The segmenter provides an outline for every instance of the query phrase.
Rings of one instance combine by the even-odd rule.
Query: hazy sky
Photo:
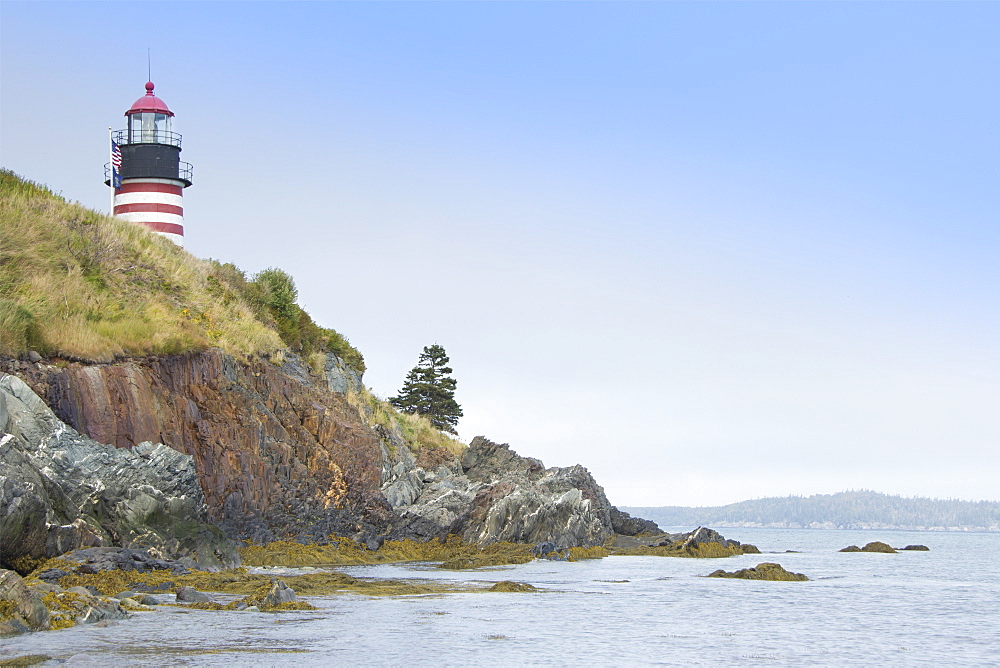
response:
[[[1000,499],[1000,186],[1000,92],[1000,2],[777,2],[55,3],[2,1],[1,146],[3,165],[89,206],[107,210],[109,195],[102,183],[108,125],[124,128],[123,113],[144,91],[149,46],[156,92],[173,109],[195,183],[185,193],[185,242],[192,254],[234,262],[251,273],[275,265],[294,275],[302,303],[318,322],[344,333],[366,356],[366,383],[380,396],[393,396],[424,345],[440,342],[451,356],[465,417],[458,426],[465,440],[481,433],[552,465],[584,464],[620,505],[715,505],[753,497],[867,488],[890,493],[973,499]]]

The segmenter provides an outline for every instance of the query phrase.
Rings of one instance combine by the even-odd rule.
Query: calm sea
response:
[[[772,529],[725,529],[725,536],[756,544],[766,554],[711,560],[646,557],[617,557],[573,563],[541,562],[471,573],[446,572],[420,565],[356,567],[341,569],[357,576],[486,581],[512,580],[531,583],[544,591],[526,594],[484,593],[388,598],[345,596],[309,599],[322,610],[279,614],[164,611],[140,614],[107,629],[89,626],[0,640],[0,659],[42,652],[67,665],[514,665],[526,664],[665,665],[987,665],[1000,665],[1000,534]],[[810,577],[810,582],[760,582],[700,578],[717,568],[732,570],[771,560]],[[880,539],[893,545],[925,544],[931,551],[893,554],[838,553],[839,548]]]

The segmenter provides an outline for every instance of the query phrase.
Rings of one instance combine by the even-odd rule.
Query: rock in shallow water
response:
[[[887,553],[896,553],[896,550],[886,543],[879,541],[875,541],[867,544],[863,547],[860,548],[854,545],[849,546],[838,551],[841,552],[864,552]]]
[[[533,592],[538,591],[537,588],[530,584],[526,583],[521,583],[510,581],[500,581],[490,587],[487,591],[494,592],[510,592],[514,593],[529,592]]]
[[[728,572],[720,569],[715,571],[706,577],[746,579],[751,580],[784,581],[809,581],[808,577],[802,574],[789,572],[780,565],[775,563],[764,562],[759,564],[755,567],[738,570],[734,572]]]
[[[178,602],[193,603],[206,603],[215,602],[214,598],[210,595],[202,592],[197,591],[194,587],[186,586],[182,586],[175,589],[176,599]]]

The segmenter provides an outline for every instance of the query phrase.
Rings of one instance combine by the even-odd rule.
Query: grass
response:
[[[0,170],[0,218],[4,227],[0,239],[0,355],[18,356],[32,350],[44,356],[101,363],[125,356],[195,352],[215,347],[240,357],[292,347],[309,355],[320,349],[334,351],[354,367],[363,370],[362,356],[336,331],[320,328],[294,303],[285,305],[295,322],[278,319],[266,307],[267,295],[235,266],[198,258],[142,226],[115,219],[63,199],[46,187],[21,178],[9,170]],[[291,344],[282,337],[283,332],[294,339]]]
[[[400,412],[386,401],[377,397],[364,388],[359,392],[349,391],[346,396],[348,403],[356,409],[369,427],[380,427],[403,441],[416,456],[420,465],[433,464],[435,457],[440,460],[461,456],[466,448],[465,444],[436,428],[429,419],[421,415]]]

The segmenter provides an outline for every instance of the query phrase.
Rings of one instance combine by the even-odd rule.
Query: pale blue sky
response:
[[[438,341],[450,352],[466,417],[458,426],[465,439],[481,433],[552,465],[585,464],[619,505],[718,504],[756,496],[822,493],[864,487],[897,494],[1000,499],[1000,393],[997,73],[1000,69],[1000,4],[988,2],[781,2],[57,3],[4,1],[0,6],[0,155],[3,165],[97,209],[109,206],[102,179],[107,126],[123,127],[122,113],[142,94],[149,46],[156,91],[174,111],[196,184],[184,193],[188,250],[235,263],[251,272],[276,265],[295,275],[303,303],[319,322],[343,332],[367,356],[367,383],[381,396],[393,395],[424,345]]]

